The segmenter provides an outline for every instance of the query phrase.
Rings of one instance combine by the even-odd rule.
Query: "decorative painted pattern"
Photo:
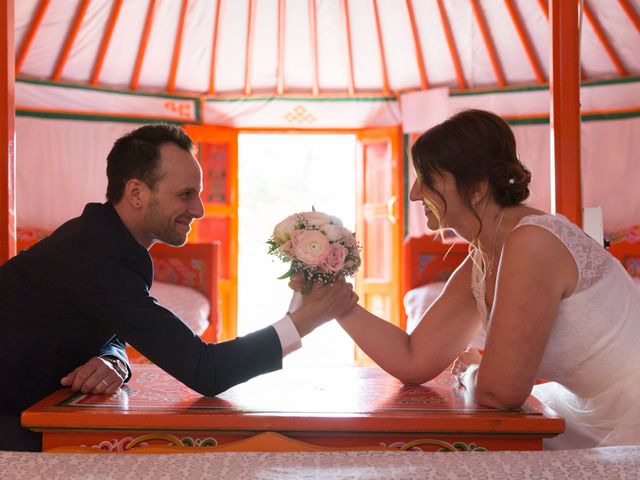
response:
[[[394,442],[387,445],[385,442],[381,442],[377,445],[384,447],[397,448],[402,451],[426,451],[420,447],[427,446],[431,446],[440,447],[435,451],[442,452],[469,452],[473,451],[478,452],[487,452],[488,448],[480,447],[474,442],[467,443],[460,441],[450,443],[446,441],[438,439],[417,439],[412,441],[402,442]]]
[[[314,115],[308,112],[306,108],[302,105],[298,105],[291,110],[291,111],[284,115],[285,120],[290,123],[305,124],[310,124],[314,123],[316,119]]]

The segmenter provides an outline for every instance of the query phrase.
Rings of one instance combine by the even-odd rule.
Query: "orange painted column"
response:
[[[16,254],[15,194],[15,61],[14,38],[14,0],[6,0],[0,3],[0,143],[1,147],[0,160],[0,264]]]
[[[580,153],[580,77],[578,1],[550,0],[551,47],[550,82],[551,103],[550,108],[551,144],[551,210],[564,215],[578,225],[582,227],[582,191]]]

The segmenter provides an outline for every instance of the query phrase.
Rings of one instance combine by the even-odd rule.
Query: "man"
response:
[[[180,127],[157,123],[139,128],[117,140],[107,158],[107,203],[88,204],[81,216],[65,223],[48,237],[0,266],[0,449],[35,450],[40,448],[38,435],[20,427],[19,412],[64,385],[87,393],[114,393],[130,375],[124,350],[126,341],[167,372],[201,394],[212,396],[255,376],[282,368],[282,357],[300,346],[300,338],[321,324],[351,308],[357,300],[354,293],[342,288],[319,288],[312,295],[334,295],[334,310],[325,316],[317,316],[312,308],[304,305],[271,326],[231,341],[217,344],[206,344],[171,312],[158,305],[149,294],[153,271],[148,250],[157,240],[177,247],[185,244],[192,220],[203,217],[204,211],[199,195],[202,189],[202,172],[192,153],[192,142]]]

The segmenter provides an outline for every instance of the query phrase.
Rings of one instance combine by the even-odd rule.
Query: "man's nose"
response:
[[[197,196],[190,209],[190,213],[196,218],[201,219],[204,215],[204,206],[202,201],[199,196]]]

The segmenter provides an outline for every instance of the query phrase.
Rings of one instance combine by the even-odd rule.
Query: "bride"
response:
[[[428,309],[411,335],[358,306],[337,320],[361,348],[386,371],[406,384],[420,384],[431,380],[453,363],[452,372],[481,404],[497,408],[519,407],[533,391],[534,395],[566,419],[566,432],[544,444],[546,448],[579,448],[640,443],[640,351],[635,344],[640,335],[640,292],[618,261],[563,216],[548,214],[522,204],[529,194],[530,173],[519,160],[512,131],[503,119],[487,111],[467,110],[426,131],[412,146],[412,157],[417,176],[409,199],[422,202],[430,230],[448,228],[470,244],[470,253],[448,281],[442,294]],[[486,329],[487,337],[484,354],[466,348],[479,329]],[[316,290],[303,299],[323,309],[322,300]],[[551,381],[534,387],[539,377]],[[292,280],[291,287],[300,290],[299,280]]]

